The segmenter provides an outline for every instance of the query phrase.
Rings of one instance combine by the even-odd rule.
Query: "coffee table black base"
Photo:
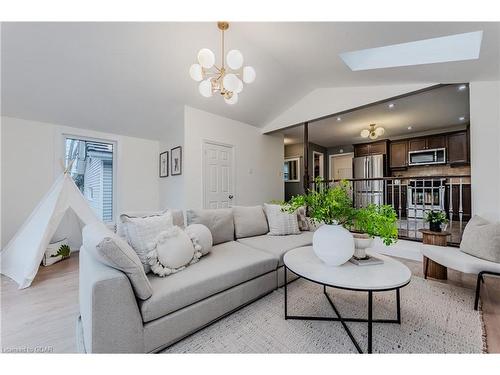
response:
[[[361,290],[335,287],[329,285],[330,287],[355,291],[368,292],[368,319],[358,318],[345,318],[341,316],[337,308],[326,291],[327,285],[322,284],[305,278],[307,280],[323,286],[323,291],[326,297],[337,317],[305,316],[288,315],[287,298],[287,267],[284,265],[284,277],[285,281],[284,286],[284,299],[285,319],[300,320],[333,321],[341,322],[343,327],[359,353],[363,353],[363,351],[347,325],[346,322],[364,322],[368,323],[368,336],[367,353],[372,353],[372,327],[373,323],[386,323],[401,324],[400,297],[400,287],[391,289],[396,291],[396,310],[397,315],[396,319],[373,319],[373,293],[376,292],[387,291],[389,290],[379,290],[375,291],[369,290]]]

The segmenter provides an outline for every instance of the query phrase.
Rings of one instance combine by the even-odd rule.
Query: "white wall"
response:
[[[484,82],[470,82],[470,89],[471,157],[472,199],[472,212],[491,219],[500,220],[500,81],[486,81]]]
[[[270,132],[285,127],[301,123],[324,116],[344,111],[375,102],[422,89],[436,84],[434,83],[423,83],[419,84],[392,85],[382,86],[350,87],[322,88],[314,90],[269,123],[262,129],[264,133]]]
[[[131,210],[157,210],[159,206],[158,161],[159,142],[155,141],[97,132],[51,124],[6,117],[2,117],[1,130],[2,154],[1,159],[1,174],[2,180],[1,203],[2,209],[1,218],[2,237],[1,242],[3,248],[51,186],[62,170],[60,162],[63,156],[63,134],[103,139],[116,142],[117,146],[116,155],[117,159],[116,184],[116,213]]]
[[[235,154],[235,204],[244,205],[256,205],[275,199],[283,199],[283,190],[282,169],[284,156],[283,135],[262,135],[260,129],[249,125],[189,107],[185,107],[184,152],[185,200],[186,208],[201,208],[203,204],[202,177],[202,145],[204,140],[208,140],[233,145]]]
[[[185,208],[184,179],[184,165],[183,168],[183,174],[172,177],[169,165],[169,176],[159,179],[160,209],[171,208]],[[181,146],[183,153],[182,157],[184,158],[184,110],[174,122],[169,125],[167,131],[162,140],[160,140],[160,152],[169,151],[169,164],[171,161],[171,157],[170,153],[172,148],[179,146]]]

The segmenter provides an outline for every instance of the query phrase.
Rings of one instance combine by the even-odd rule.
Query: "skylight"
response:
[[[349,68],[354,71],[416,65],[468,60],[479,59],[483,31],[472,32],[411,42],[392,45],[355,51],[341,53],[340,56]]]

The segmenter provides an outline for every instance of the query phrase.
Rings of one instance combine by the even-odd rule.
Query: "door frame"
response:
[[[333,159],[337,157],[341,157],[343,156],[350,155],[352,160],[354,157],[354,152],[345,152],[347,153],[343,153],[333,154],[329,155],[329,162],[328,166],[329,166],[328,170],[328,174],[329,180],[333,180],[333,178],[331,168],[333,163]]]
[[[201,189],[203,207],[205,210],[207,201],[205,186],[206,181],[205,150],[205,145],[211,145],[220,146],[224,147],[231,148],[232,160],[232,170],[230,174],[233,182],[233,192],[232,194],[234,197],[232,201],[232,206],[237,204],[236,183],[236,163],[235,152],[236,148],[235,145],[213,140],[207,139],[202,139],[202,150],[201,154],[202,174],[202,191]]]
[[[317,151],[313,151],[313,169],[312,167],[313,175],[313,180],[315,179],[314,172],[314,167],[315,155],[319,155],[323,156],[320,158],[320,176],[323,180],[325,178],[324,174],[325,157],[325,153]]]

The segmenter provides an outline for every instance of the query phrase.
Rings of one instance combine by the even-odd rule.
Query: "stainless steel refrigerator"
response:
[[[364,207],[371,203],[379,205],[384,203],[384,180],[368,180],[366,181],[354,181],[354,202],[357,207]],[[355,179],[361,179],[380,178],[384,177],[384,155],[372,155],[374,156],[359,157],[353,158],[353,170]]]

